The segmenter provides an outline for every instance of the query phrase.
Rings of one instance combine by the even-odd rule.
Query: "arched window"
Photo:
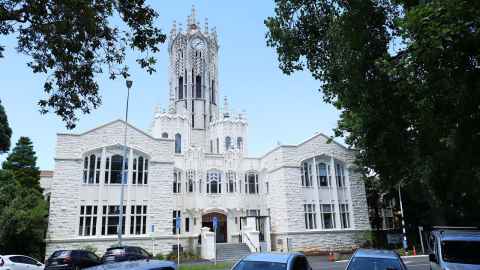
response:
[[[238,137],[237,140],[237,149],[241,150],[239,151],[243,150],[243,139],[242,137]]]
[[[258,174],[254,172],[250,172],[245,175],[245,193],[250,194],[257,194],[259,191],[258,178]]]
[[[175,133],[175,153],[181,153],[181,134],[177,133],[176,135]]]
[[[236,175],[234,171],[230,171],[226,172],[227,190],[227,192],[231,193],[236,192]]]
[[[300,168],[301,170],[301,180],[302,186],[307,187],[312,187],[312,166],[311,162],[303,161]]]
[[[169,133],[165,132],[163,133],[162,133],[161,137],[164,138],[168,138],[168,134]]]
[[[175,169],[173,176],[173,193],[181,193],[181,172],[176,170]]]
[[[184,91],[183,86],[183,77],[181,76],[179,77],[178,88],[178,99],[183,99],[183,95]]]
[[[110,175],[110,179],[108,183],[113,184],[121,184],[122,182],[123,161],[123,157],[122,156],[117,154],[118,155],[113,155],[111,158]],[[125,162],[125,169],[128,170],[128,159],[126,159]]]
[[[197,75],[195,79],[196,91],[196,98],[202,98],[201,80],[201,76]]]
[[[87,184],[98,184],[98,182],[99,184],[101,164],[100,166],[101,161],[101,157],[94,154],[89,155],[91,156],[86,156],[84,160],[84,166],[83,183]]]
[[[187,183],[186,181],[187,188],[187,192],[192,193],[190,192],[194,192],[195,186],[195,181],[194,183],[195,175],[195,171],[193,170],[190,170],[186,171],[186,173]]]
[[[207,172],[207,193],[211,193],[213,194],[220,193],[222,192],[221,177],[221,173],[218,171],[211,171]]]
[[[226,151],[230,149],[232,145],[231,144],[231,137],[227,136],[225,139],[225,149]]]
[[[320,187],[328,187],[329,185],[328,180],[327,165],[324,163],[317,163],[316,166],[317,181],[317,185]]]

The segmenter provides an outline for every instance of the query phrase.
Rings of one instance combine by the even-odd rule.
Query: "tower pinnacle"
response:
[[[227,96],[225,96],[224,99],[223,111],[224,118],[228,118],[230,117],[230,113],[229,109]]]

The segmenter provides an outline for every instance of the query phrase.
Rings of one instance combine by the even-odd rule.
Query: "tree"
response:
[[[3,164],[3,169],[8,171],[12,174],[14,179],[22,186],[28,188],[32,188],[42,192],[39,181],[40,177],[40,173],[39,169],[36,165],[37,158],[35,154],[31,140],[27,137],[20,137],[16,145]]]
[[[101,105],[101,98],[95,76],[102,73],[107,69],[111,80],[120,76],[127,79],[130,75],[125,59],[127,49],[132,49],[141,53],[136,62],[150,74],[155,71],[154,66],[156,61],[152,54],[159,51],[159,45],[165,41],[166,36],[153,24],[158,14],[142,0],[105,0],[95,1],[73,0],[58,1],[52,0],[29,1],[25,0],[6,0],[0,2],[0,35],[17,34],[17,50],[32,58],[28,65],[34,73],[42,73],[48,75],[43,87],[47,97],[38,102],[42,113],[53,111],[66,122],[67,128],[74,128],[78,119],[77,112],[87,113]],[[5,48],[0,45],[0,59]],[[115,20],[124,24],[114,25]]]
[[[43,258],[44,254],[44,238],[47,225],[48,206],[42,195],[39,185],[39,172],[36,166],[36,156],[29,138],[21,137],[19,141],[3,165],[4,169],[0,170],[0,249],[2,253],[11,254],[24,254],[32,256],[38,259]]]
[[[325,101],[332,104],[342,112],[334,136],[345,136],[347,144],[359,150],[357,161],[360,166],[375,172],[386,189],[401,185],[414,192],[423,187],[422,193],[427,196],[426,203],[444,218],[444,222],[453,225],[479,224],[480,218],[476,200],[480,194],[480,105],[480,2],[466,0],[418,1],[360,0],[306,1],[276,0],[275,16],[267,18],[267,44],[277,49],[281,69],[287,74],[307,68],[320,83]]]
[[[5,111],[0,99],[0,154],[7,152],[10,148],[10,140],[12,133],[12,131],[9,125],[7,116],[5,112]]]

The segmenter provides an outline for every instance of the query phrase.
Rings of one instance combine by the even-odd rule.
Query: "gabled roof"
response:
[[[77,134],[73,133],[57,133],[57,135],[76,136],[83,136],[100,129],[119,123],[125,124],[125,121],[121,119],[117,119],[89,130],[82,133]],[[156,138],[152,136],[144,131],[134,126],[129,123],[127,123],[128,127],[152,139],[153,140],[157,140],[172,141],[172,139],[160,138]]]

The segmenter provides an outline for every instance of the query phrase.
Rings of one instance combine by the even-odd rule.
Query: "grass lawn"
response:
[[[212,263],[192,264],[188,265],[189,264],[182,265],[181,263],[179,269],[182,270],[211,270],[209,269],[216,270],[221,270],[226,269],[224,270],[230,269],[233,264],[232,262],[220,262],[216,264],[216,265]]]

